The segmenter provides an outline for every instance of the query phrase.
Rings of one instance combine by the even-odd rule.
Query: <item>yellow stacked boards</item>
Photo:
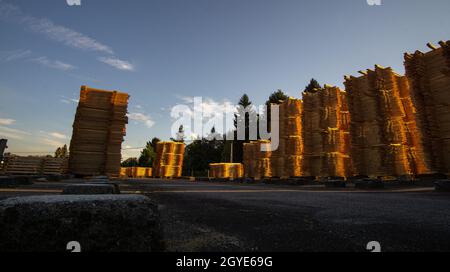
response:
[[[243,147],[244,157],[243,163],[244,173],[245,177],[252,178],[260,179],[261,178],[272,177],[272,169],[273,165],[271,160],[273,152],[269,151],[263,151],[261,147],[265,146],[265,150],[269,150],[270,141],[253,141],[255,142],[245,143]]]
[[[390,68],[376,66],[374,70],[369,70],[363,75],[359,77],[347,77],[345,82],[349,103],[349,109],[351,116],[351,135],[352,141],[351,145],[353,162],[357,174],[374,177],[381,176],[398,176],[416,174],[426,174],[430,172],[429,163],[423,156],[415,156],[415,154],[423,154],[423,147],[420,135],[412,130],[417,124],[418,119],[414,115],[415,110],[410,97],[410,88],[406,77],[398,75]]]
[[[183,161],[184,157],[185,145],[184,143],[176,142],[158,142],[156,148],[156,158],[153,165],[153,174],[155,177],[166,178],[181,177],[182,175]]]
[[[298,99],[290,98],[280,104],[273,104],[272,107],[279,106],[279,139],[278,146],[270,141],[261,140],[244,144],[243,148],[244,154],[244,161],[243,159],[245,177],[253,178],[257,179],[275,177],[300,177],[303,173],[302,166],[303,152],[302,129],[302,121],[301,117],[302,109],[302,101]]]
[[[299,177],[304,175],[303,162],[304,143],[302,138],[303,128],[302,120],[303,104],[301,99],[289,98],[280,104],[279,124],[280,128],[279,139],[279,148],[272,152],[271,162],[272,164],[272,177]]]
[[[210,169],[210,173],[209,174],[210,178],[227,179],[233,179],[242,178],[244,175],[244,169],[242,164],[238,163],[211,163],[213,164],[209,164]]]
[[[123,178],[151,178],[153,173],[152,172],[152,168],[146,167],[121,167],[120,172],[120,177]]]
[[[70,149],[69,168],[71,173],[78,175],[92,176],[93,175],[102,175],[117,176],[120,174],[121,146],[125,133],[128,120],[126,115],[129,95],[121,92],[100,90],[82,86],[80,93],[80,100],[78,105],[74,123]]]
[[[337,87],[327,85],[322,89],[318,89],[313,92],[303,92],[303,112],[302,116],[303,124],[303,128],[304,158],[303,162],[304,174],[307,176],[324,177],[347,177],[352,174],[350,154],[350,141],[349,126],[350,118],[348,109],[346,93]]]
[[[450,41],[445,42],[440,42],[440,47],[435,47],[430,51],[425,53],[417,51],[413,54],[405,54],[405,61],[406,75],[409,80],[413,109],[409,111],[409,116],[416,116],[416,123],[409,123],[408,128],[413,134],[412,140],[416,145],[411,156],[417,159],[424,158],[425,162],[420,162],[417,164],[427,172],[450,174],[450,68]],[[423,149],[417,148],[417,144],[423,145]]]

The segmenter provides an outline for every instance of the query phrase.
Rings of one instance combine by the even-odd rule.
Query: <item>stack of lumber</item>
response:
[[[411,93],[412,101],[416,111],[417,121],[416,125],[409,128],[417,135],[413,140],[424,145],[424,153],[417,154],[417,157],[423,157],[430,173],[450,174],[450,69],[450,41],[444,42],[442,41],[439,48],[428,44],[432,50],[426,53],[417,51],[413,54],[405,53],[405,60],[406,76],[408,77],[411,88]]]
[[[120,172],[121,152],[121,146],[125,133],[128,120],[126,115],[129,96],[128,94],[115,91],[105,91],[82,86],[80,94],[80,99],[73,126],[73,133],[70,146],[70,151],[69,168],[71,173],[84,176],[101,175],[117,176]]]
[[[303,92],[303,127],[304,157],[303,164],[305,175],[309,176],[324,177],[346,177],[351,175],[350,142],[349,124],[350,119],[347,102],[346,93],[337,87],[325,85],[325,87],[315,92]]]
[[[303,128],[302,125],[302,111],[303,109],[302,100],[293,98],[289,98],[280,105],[279,124],[280,129],[279,132],[279,148],[272,152],[272,173],[274,177],[299,177],[303,176],[303,148],[304,150],[302,135]]]
[[[45,158],[43,159],[42,174],[47,175],[59,175],[64,174],[68,172],[68,158]]]
[[[122,178],[128,178],[129,176],[129,167],[121,167],[120,170],[119,177]]]
[[[156,151],[157,155],[153,165],[153,173],[155,177],[165,178],[182,177],[182,171],[184,155],[185,147],[184,143],[174,142],[159,142],[157,144]]]
[[[423,146],[414,129],[417,124],[412,103],[410,97],[409,85],[406,77],[398,75],[390,68],[385,68],[377,65],[374,70],[368,70],[359,77],[347,76],[345,84],[348,95],[349,109],[351,116],[351,124],[350,128],[352,143],[351,152],[356,174],[377,177],[401,176],[428,172],[427,162],[423,158]]]
[[[153,176],[152,169],[153,168],[145,167],[121,167],[119,176],[122,178],[149,178]]]
[[[18,175],[59,175],[67,173],[68,167],[68,162],[67,158],[38,157],[31,157],[11,156],[5,158],[5,162],[4,169],[5,174]]]
[[[42,169],[43,157],[27,157],[13,156],[11,157],[6,157],[6,161],[5,170],[6,174],[17,175],[38,175],[42,173]]]
[[[209,164],[210,168],[210,178],[227,179],[233,179],[242,178],[244,175],[244,169],[242,164],[238,163],[211,163],[213,164]]]
[[[263,178],[272,177],[272,153],[270,150],[270,141],[263,140],[259,141],[255,141],[248,143],[244,143],[243,149],[244,153],[243,166],[245,177],[258,179]],[[264,149],[269,151],[263,151],[263,147],[264,145]]]
[[[244,168],[245,176],[250,178],[287,177],[299,177],[303,175],[302,165],[303,155],[302,126],[302,121],[301,117],[302,111],[302,101],[294,98],[289,98],[280,104],[272,104],[272,107],[279,106],[279,117],[272,116],[272,122],[279,121],[279,144],[277,150],[272,150],[270,141],[257,141],[244,144]]]
[[[244,143],[243,146],[243,160],[244,176],[247,178],[254,178],[258,176],[256,154],[257,154],[256,150],[256,146],[255,142],[251,142],[249,143]]]

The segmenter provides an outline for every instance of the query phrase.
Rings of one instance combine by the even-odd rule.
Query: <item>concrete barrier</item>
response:
[[[12,198],[0,201],[0,252],[64,252],[68,246],[68,243],[74,241],[80,245],[82,252],[148,252],[163,251],[162,233],[157,205],[147,197],[139,195],[53,195],[51,196],[36,196]]]

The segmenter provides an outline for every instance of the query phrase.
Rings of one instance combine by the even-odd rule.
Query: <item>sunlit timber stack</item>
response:
[[[209,164],[210,170],[209,178],[226,179],[233,179],[242,178],[244,175],[244,169],[242,164],[240,163],[211,163],[213,164]]]
[[[349,108],[351,120],[352,156],[356,174],[373,177],[408,176],[412,174],[424,174],[429,172],[428,162],[424,158],[422,143],[416,139],[417,131],[413,130],[416,125],[415,111],[411,102],[407,77],[396,74],[391,68],[385,68],[377,65],[374,70],[369,70],[362,72],[360,77],[346,76],[345,80],[346,90],[348,94]]]
[[[267,178],[272,177],[272,153],[270,150],[270,141],[255,141],[248,143],[244,143],[243,149],[244,153],[243,164],[244,169],[245,177],[258,179],[263,178]]]
[[[153,173],[154,177],[164,178],[168,178],[181,177],[182,175],[183,162],[184,158],[185,144],[178,142],[158,142],[156,147],[156,151],[157,155],[153,165]]]
[[[450,174],[450,41],[445,42],[440,41],[440,48],[428,43],[428,45],[432,50],[426,53],[417,50],[414,54],[405,53],[405,61],[406,75],[409,80],[411,88],[411,96],[416,109],[417,123],[417,128],[412,128],[418,137],[414,139],[424,145],[425,152],[424,156],[427,165],[431,171],[435,173]]]
[[[243,146],[243,158],[244,172],[244,176],[247,178],[254,178],[258,176],[256,154],[257,154],[256,150],[256,146],[255,142],[252,142],[248,143],[244,143]]]
[[[124,178],[149,178],[153,177],[153,175],[152,168],[146,167],[121,167],[119,177]]]
[[[302,124],[301,116],[302,110],[302,101],[299,99],[289,98],[279,104],[272,104],[272,107],[279,106],[279,116],[272,116],[272,122],[278,122],[279,126],[278,145],[269,141],[255,141],[250,143],[244,144],[244,171],[246,177],[259,179],[261,178],[280,177],[299,177],[303,175],[302,164],[303,155]]]
[[[289,98],[281,104],[279,110],[280,111],[279,118],[279,148],[273,152],[273,159],[272,161],[274,164],[272,168],[274,172],[273,177],[300,177],[304,175],[303,168],[303,155],[302,122],[302,100],[293,98]]]
[[[73,126],[73,132],[70,147],[69,169],[72,174],[86,176],[99,175],[118,176],[120,173],[121,151],[121,145],[126,132],[127,116],[126,117],[129,95],[116,91],[108,91],[90,88],[82,85],[80,93],[80,98]]]
[[[346,93],[337,87],[327,85],[323,88],[308,92],[303,92],[303,133],[304,153],[303,166],[305,176],[324,177],[347,177],[352,175],[352,163],[350,157],[350,142],[349,125],[350,118],[347,103]]]

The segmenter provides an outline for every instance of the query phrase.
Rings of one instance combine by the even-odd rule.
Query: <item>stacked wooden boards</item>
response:
[[[272,107],[279,106],[279,116],[272,116],[272,122],[278,122],[279,126],[278,142],[278,146],[270,141],[256,141],[244,144],[244,171],[246,177],[259,179],[273,177],[299,177],[303,175],[302,165],[303,153],[302,128],[301,111],[302,113],[302,101],[298,99],[288,98],[280,104],[273,104]]]
[[[324,177],[346,177],[352,174],[351,168],[350,149],[350,142],[349,123],[350,119],[348,110],[346,93],[337,87],[325,85],[325,87],[312,92],[303,92],[303,113],[302,117],[303,125],[304,157],[303,163],[304,171],[306,176]]]
[[[153,175],[152,168],[146,167],[121,167],[119,177],[124,178],[151,178]]]
[[[373,177],[401,176],[429,172],[427,162],[423,159],[423,152],[421,141],[414,140],[417,134],[412,130],[416,125],[413,106],[409,97],[409,85],[406,77],[398,75],[390,68],[384,68],[377,65],[374,70],[367,70],[362,77],[347,76],[345,83],[348,97],[351,120],[352,156],[356,173],[362,175]]]
[[[211,163],[213,164],[209,164],[210,168],[210,172],[209,174],[210,178],[227,179],[233,179],[242,178],[244,175],[244,169],[242,164],[238,163]]]
[[[303,155],[302,124],[301,114],[303,109],[302,100],[290,97],[279,105],[279,148],[273,151],[271,160],[272,164],[272,177],[298,177],[303,176]]]
[[[166,178],[181,177],[182,175],[183,162],[184,158],[185,144],[178,142],[158,142],[156,147],[156,151],[157,155],[153,165],[153,174],[155,177]]]
[[[39,157],[34,157],[32,156],[28,157],[14,156],[9,157],[5,157],[5,161],[4,170],[5,174],[16,175],[59,175],[67,173],[68,169],[68,160],[65,158]]]
[[[418,137],[417,141],[420,141],[424,146],[425,152],[423,156],[431,172],[435,172],[446,174],[450,174],[450,41],[445,42],[440,42],[440,47],[431,46],[432,50],[426,53],[417,51],[413,54],[405,53],[405,62],[406,74],[409,80],[411,88],[411,95],[418,119],[416,127],[411,128]]]
[[[42,174],[47,175],[57,175],[64,174],[68,172],[68,158],[44,158],[42,162]]]
[[[70,153],[69,168],[72,174],[88,176],[99,175],[118,176],[120,172],[121,152],[121,146],[125,133],[128,120],[126,115],[129,95],[121,92],[100,90],[82,86],[80,94],[80,98],[73,126],[73,132],[70,147]]]
[[[244,176],[250,178],[258,178],[256,179],[272,177],[272,153],[270,150],[270,141],[253,141],[249,143],[244,143],[243,148],[244,152],[243,163],[243,168]],[[265,148],[263,149],[263,145]]]

